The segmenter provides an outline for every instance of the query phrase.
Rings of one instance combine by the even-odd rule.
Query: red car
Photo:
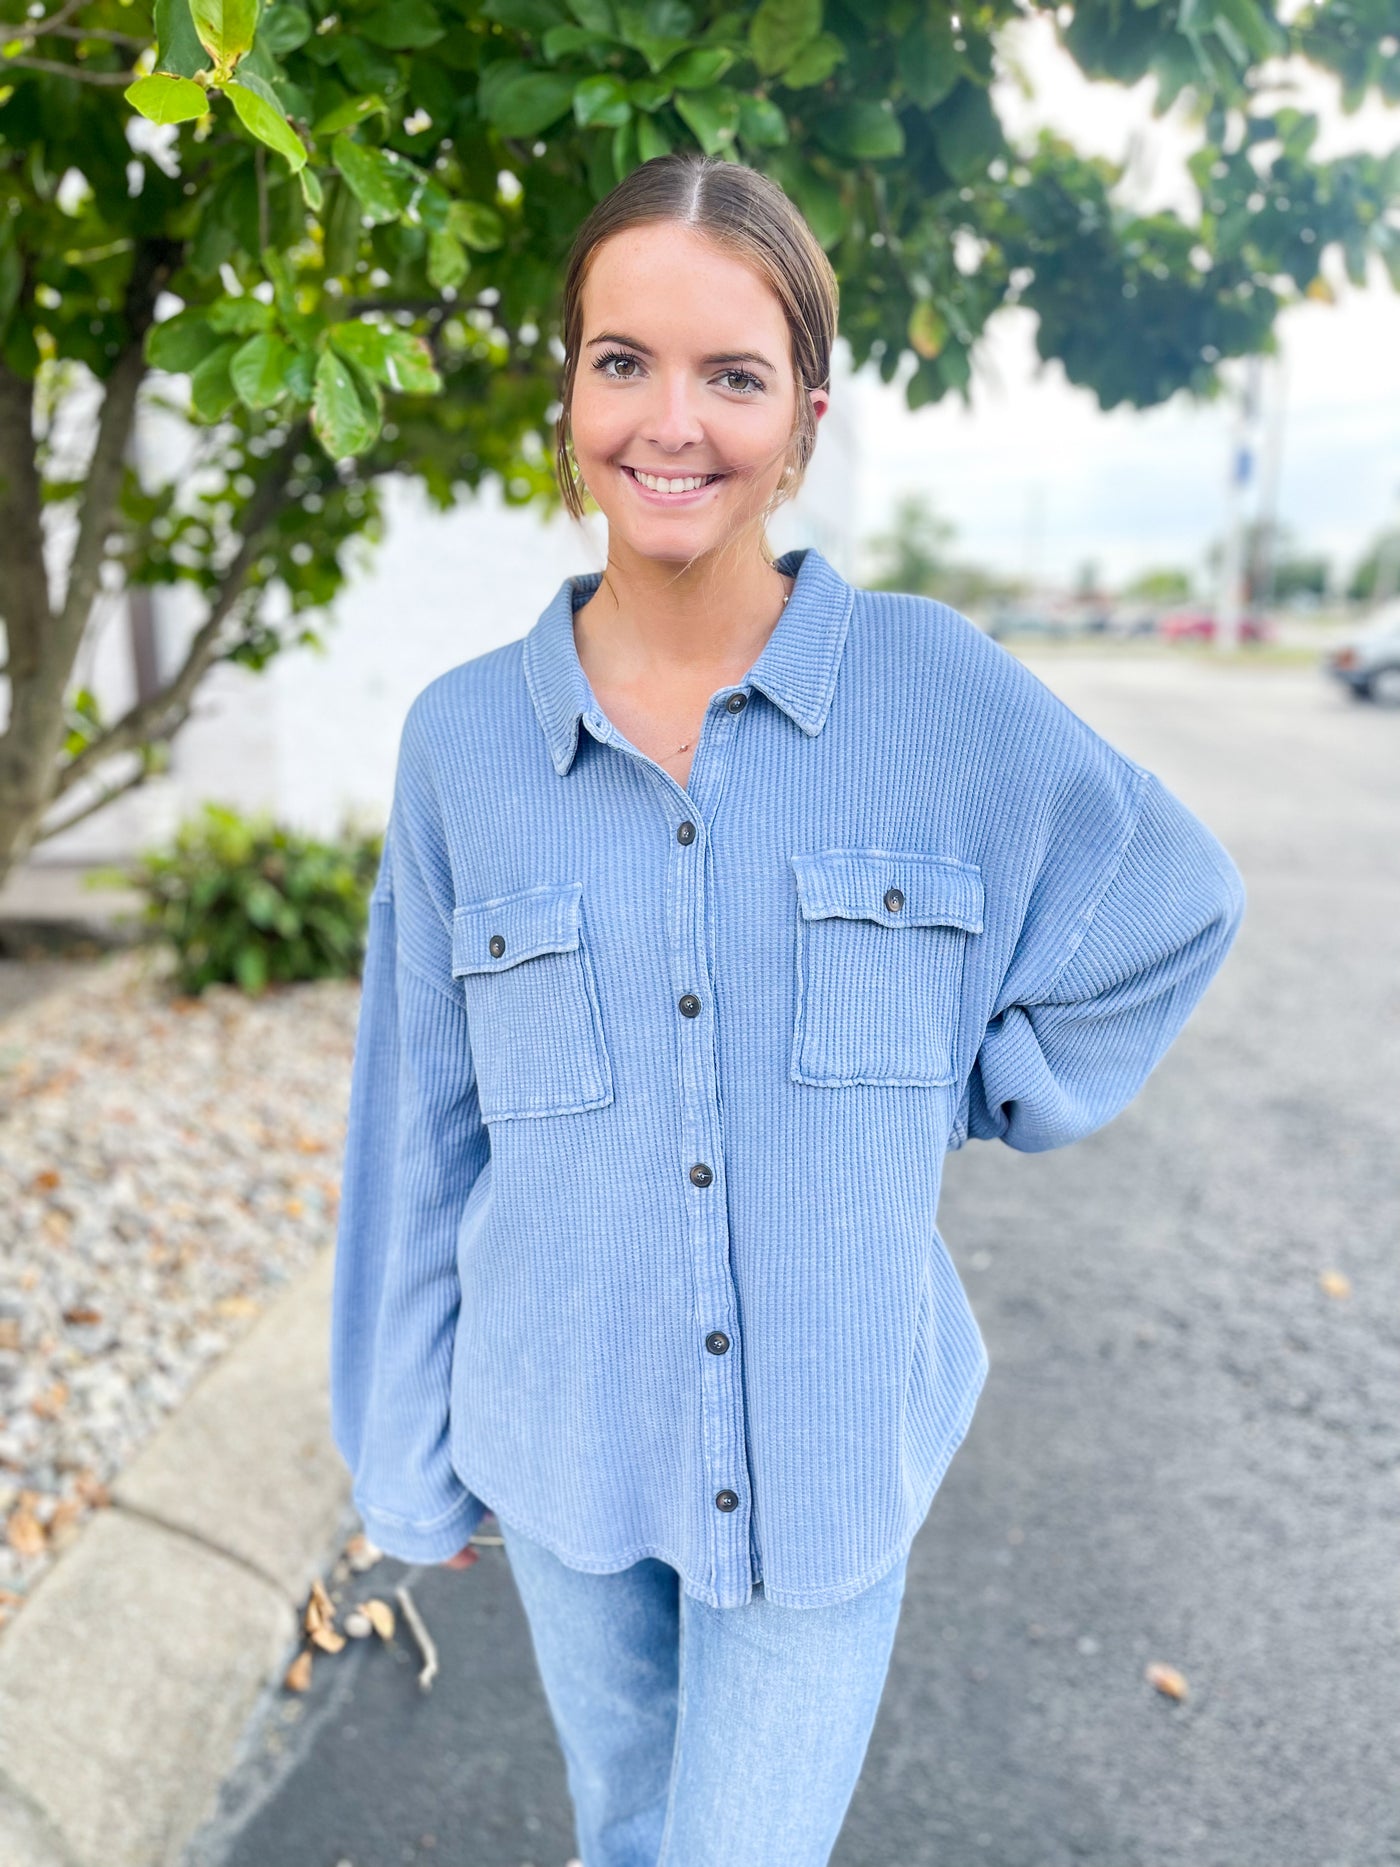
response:
[[[1181,610],[1168,613],[1159,619],[1158,632],[1163,639],[1170,641],[1191,640],[1211,642],[1215,640],[1217,632],[1217,619],[1214,614],[1203,610]],[[1273,639],[1274,629],[1267,618],[1247,613],[1239,618],[1239,640],[1260,642]]]

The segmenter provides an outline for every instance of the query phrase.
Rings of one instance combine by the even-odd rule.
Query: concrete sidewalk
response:
[[[278,1296],[230,1353],[206,1373],[112,1487],[112,1507],[100,1511],[42,1581],[0,1640],[0,1862],[18,1867],[175,1867],[187,1840],[211,1810],[257,1698],[287,1667],[301,1638],[300,1615],[310,1587],[356,1526],[347,1474],[330,1436],[328,1409],[328,1314],[334,1246]]]

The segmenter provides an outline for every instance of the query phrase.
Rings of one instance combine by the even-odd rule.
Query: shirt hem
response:
[[[879,1581],[908,1552],[955,1453],[969,1429],[990,1365],[984,1352],[976,1378],[942,1442],[910,1529],[897,1546],[858,1578],[816,1589],[774,1588],[766,1574],[762,1578],[762,1596],[773,1605],[800,1608],[834,1605],[853,1597]],[[617,1573],[643,1558],[656,1557],[676,1570],[683,1592],[707,1606],[723,1611],[717,1592],[697,1583],[670,1551],[656,1544],[639,1545],[607,1557],[585,1556],[569,1550],[557,1539],[512,1508],[500,1508],[478,1481],[454,1461],[458,1477],[494,1514],[549,1551],[569,1567],[591,1575]],[[758,1586],[756,1577],[749,1598]]]

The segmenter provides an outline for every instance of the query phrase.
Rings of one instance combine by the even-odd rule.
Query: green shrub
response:
[[[322,842],[277,824],[269,815],[242,817],[232,809],[208,802],[198,816],[182,821],[168,850],[144,852],[136,864],[120,871],[122,881],[146,897],[141,918],[175,949],[178,989],[195,995],[214,982],[230,982],[255,995],[274,983],[358,975],[362,964],[369,897],[377,872],[384,837],[346,824],[335,843]]]

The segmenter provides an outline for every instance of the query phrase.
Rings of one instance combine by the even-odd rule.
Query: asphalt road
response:
[[[940,1225],[969,1290],[991,1357],[979,1412],[916,1541],[889,1684],[833,1867],[1376,1867],[1400,1861],[1400,1359],[1400,1114],[1400,716],[1351,703],[1310,670],[1231,668],[1041,653],[1029,665],[1110,740],[1157,771],[1220,835],[1244,870],[1250,906],[1234,952],[1174,1048],[1124,1115],[1076,1147],[1034,1157],[979,1142],[949,1159]],[[307,1703],[271,1697],[217,1823],[189,1853],[189,1867],[562,1867],[573,1852],[564,1777],[504,1553],[491,1547],[470,1572],[409,1571],[444,1667],[424,1697],[409,1652],[360,1642],[320,1670]],[[1144,1676],[1154,1660],[1180,1669],[1187,1697],[1165,1697]],[[1328,1294],[1324,1272],[1344,1273],[1351,1294]]]

